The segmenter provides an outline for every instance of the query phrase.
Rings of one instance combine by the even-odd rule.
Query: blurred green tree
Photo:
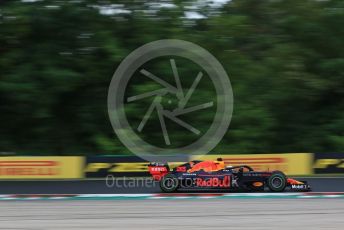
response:
[[[16,152],[20,154],[122,154],[129,153],[116,137],[110,125],[107,113],[107,89],[114,71],[124,57],[139,46],[151,41],[167,38],[175,38],[195,42],[210,51],[222,63],[231,78],[234,94],[234,112],[230,129],[221,143],[214,149],[213,153],[257,153],[262,152],[343,151],[344,105],[344,2],[340,0],[316,1],[311,0],[303,1],[288,0],[272,1],[246,0],[232,0],[223,5],[214,6],[201,1],[107,1],[23,1],[0,1],[0,151]],[[151,88],[151,82],[141,82],[140,86],[129,89],[134,95]],[[210,98],[212,88],[199,91],[198,98]],[[130,107],[128,114],[134,117],[143,112],[137,107]],[[202,125],[213,116],[209,113],[199,118]],[[176,129],[173,135],[177,137],[183,135]],[[156,135],[148,138],[160,138]]]

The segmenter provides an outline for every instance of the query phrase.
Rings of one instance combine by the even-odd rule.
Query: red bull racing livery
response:
[[[191,161],[170,170],[168,164],[154,163],[150,163],[148,167],[153,179],[160,182],[160,187],[163,192],[175,192],[179,190],[211,189],[215,189],[231,191],[264,191],[268,189],[273,192],[294,191],[310,191],[311,189],[306,181],[300,181],[289,178],[281,171],[254,171],[249,165],[231,166],[226,166],[221,158],[216,161]]]

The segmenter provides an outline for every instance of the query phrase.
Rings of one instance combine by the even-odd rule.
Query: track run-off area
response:
[[[138,229],[142,230],[161,229],[165,230],[186,229],[193,230],[216,229],[232,229],[239,230],[254,229],[258,230],[287,229],[344,229],[344,199],[278,199],[202,199],[168,200],[164,199],[138,200],[62,200],[0,201],[0,221],[1,229],[42,230],[59,230],[66,229],[71,230],[100,229],[104,230],[123,229]]]

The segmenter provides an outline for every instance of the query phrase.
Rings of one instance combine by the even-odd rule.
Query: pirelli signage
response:
[[[230,165],[234,166],[239,165],[247,165],[251,166],[254,170],[261,171],[271,171],[278,170],[282,171],[288,175],[309,175],[313,173],[312,165],[312,161],[313,157],[311,153],[286,153],[284,154],[248,154],[226,155],[213,155],[197,156],[193,156],[193,160],[216,160],[216,158],[220,157],[224,160],[226,165]]]
[[[84,157],[37,157],[33,156],[31,157],[0,157],[0,179],[74,179],[83,178]]]

